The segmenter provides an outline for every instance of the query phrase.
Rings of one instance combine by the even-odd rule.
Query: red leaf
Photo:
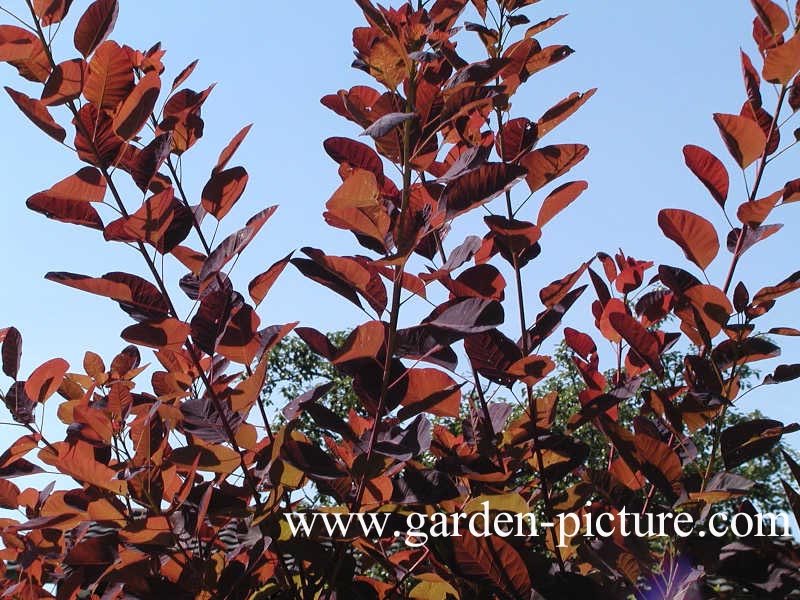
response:
[[[212,172],[214,174],[221,172],[226,166],[249,132],[252,127],[252,123],[240,130],[223,150],[220,155],[217,163]]]
[[[129,173],[138,187],[143,191],[150,189],[155,192],[164,191],[155,188],[152,184],[160,179],[157,175],[161,166],[168,157],[172,148],[172,132],[167,132],[156,136],[145,148],[139,150],[129,144],[120,162],[120,167]]]
[[[657,338],[640,324],[637,320],[626,313],[614,312],[609,315],[609,321],[612,327],[629,343],[631,347],[653,370],[658,376],[663,376],[664,372],[660,359],[660,346]]]
[[[720,246],[716,231],[711,223],[705,219],[689,211],[678,209],[664,209],[659,212],[658,221],[659,225],[666,236],[680,246],[687,258],[704,270],[708,267],[717,255]]]
[[[60,63],[55,67],[45,83],[42,93],[41,99],[44,105],[49,106],[61,105],[78,98],[82,94],[86,73],[87,64],[81,59],[74,59]]]
[[[683,150],[686,165],[705,186],[719,205],[724,208],[729,189],[729,175],[721,161],[708,151],[698,146],[686,145]]]
[[[126,97],[115,113],[113,121],[113,128],[117,135],[126,140],[130,139],[137,135],[149,118],[156,104],[160,91],[161,82],[157,73],[151,70],[138,83],[131,93]]]
[[[33,3],[35,15],[39,18],[42,26],[47,26],[59,23],[65,18],[73,0],[34,0]]]
[[[333,137],[325,140],[324,147],[329,156],[339,164],[346,163],[354,169],[362,169],[373,173],[378,180],[382,179],[384,174],[382,161],[377,153],[369,146],[360,142],[346,138],[340,137]]]
[[[155,286],[140,277],[125,273],[114,272],[106,274],[100,278],[93,278],[88,276],[64,272],[49,272],[44,277],[49,280],[91,293],[110,298],[120,303],[121,307],[136,320],[143,321],[153,318],[163,318],[168,316],[169,308],[162,295]]]
[[[766,136],[759,125],[750,118],[735,115],[715,113],[714,118],[729,151],[741,168],[746,168],[764,153],[767,142]]]
[[[520,163],[528,170],[526,178],[531,192],[535,192],[551,181],[561,176],[586,157],[589,151],[588,146],[577,144],[565,144],[548,146],[531,152],[521,159]]]
[[[243,228],[230,235],[217,246],[205,262],[198,276],[201,281],[205,281],[211,276],[217,273],[233,256],[242,252],[257,234],[261,228],[277,209],[277,206],[272,206],[251,217]]]
[[[170,93],[174,92],[181,84],[185,82],[192,73],[196,67],[199,61],[198,60],[194,60],[178,74],[173,81],[171,88]]]
[[[743,75],[748,98],[747,102],[757,110],[762,107],[762,99],[760,91],[761,79],[750,58],[744,51],[740,51],[741,57]]]
[[[75,200],[81,200],[85,202],[102,202],[105,196],[107,184],[105,179],[100,171],[91,167],[84,167],[72,175],[57,183],[44,193],[59,198],[67,198]]]
[[[70,365],[63,359],[57,358],[46,362],[35,369],[28,378],[25,384],[25,392],[29,398],[35,402],[43,403],[60,387]]]
[[[505,162],[515,162],[523,155],[530,151],[539,139],[537,124],[525,118],[515,118],[504,123],[500,132],[495,141],[498,151],[498,153]]]
[[[799,270],[775,286],[766,287],[760,290],[753,298],[753,305],[757,305],[774,300],[797,289],[800,289],[800,272]]]
[[[789,90],[788,97],[788,102],[793,112],[800,110],[800,75],[795,77],[795,78]]]
[[[540,139],[572,115],[586,102],[595,94],[597,88],[593,88],[584,93],[575,92],[548,110],[538,121],[538,134]]]
[[[560,186],[551,192],[544,201],[540,209],[537,219],[537,226],[541,228],[554,217],[568,206],[582,193],[589,187],[587,181],[575,181]]]
[[[99,109],[115,109],[128,95],[134,86],[133,66],[129,54],[115,42],[109,41],[103,43],[96,51],[90,62],[84,92],[85,97]]]
[[[77,117],[72,119],[76,129],[75,146],[81,159],[93,165],[108,167],[117,163],[124,141],[114,133],[111,118],[106,111],[101,111],[93,103],[86,103],[79,111]]]
[[[517,380],[508,374],[509,368],[522,358],[522,353],[518,346],[501,332],[495,329],[485,332],[467,336],[464,341],[464,348],[470,360],[472,366],[479,374],[496,383],[506,386],[510,386]]]
[[[174,197],[173,189],[170,187],[160,193],[150,197],[143,204],[134,214],[119,219],[106,226],[104,235],[107,240],[124,241],[138,241],[152,244],[157,250],[163,254],[170,252],[181,242],[186,238],[193,225],[193,217],[191,211]]]
[[[117,18],[119,7],[117,0],[97,0],[90,5],[80,19],[76,27],[74,38],[74,46],[84,57],[88,57],[108,36],[113,29]]]
[[[774,37],[781,35],[790,25],[789,19],[785,11],[777,4],[771,0],[750,0],[758,16],[770,34]]]
[[[103,223],[98,213],[88,202],[66,198],[55,197],[44,192],[32,196],[25,202],[29,209],[42,214],[48,218],[67,223],[80,225],[99,230],[103,230]]]
[[[469,533],[465,533],[461,536],[448,538],[453,548],[453,565],[457,573],[471,580],[484,583],[504,591],[501,597],[516,598],[525,598],[530,595],[531,583],[526,566],[516,549],[503,539],[496,536],[476,537]]]
[[[6,86],[5,89],[14,102],[27,117],[38,127],[47,134],[58,141],[63,142],[66,137],[66,131],[52,117],[44,104],[40,101],[29,97]]]
[[[225,216],[242,195],[248,182],[248,175],[244,167],[234,167],[224,171],[215,172],[204,187],[201,198],[203,208],[219,220]]]
[[[559,280],[553,282],[541,290],[539,295],[542,302],[547,308],[551,308],[559,303],[571,290],[589,266],[590,262],[584,262],[578,269]]]
[[[273,264],[268,270],[254,278],[250,283],[248,287],[248,291],[256,306],[261,303],[277,279],[291,259],[292,253]]]

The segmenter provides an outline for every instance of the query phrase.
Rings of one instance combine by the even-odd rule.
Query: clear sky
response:
[[[545,0],[527,10],[532,22],[566,12],[570,16],[540,37],[543,43],[567,43],[577,51],[567,61],[533,78],[514,102],[514,115],[535,118],[570,92],[599,87],[598,93],[575,116],[548,136],[548,143],[579,142],[589,145],[592,153],[569,177],[589,180],[589,191],[546,227],[542,255],[527,271],[531,314],[538,311],[537,289],[571,271],[598,250],[613,252],[620,247],[633,256],[687,267],[683,253],[660,233],[655,219],[661,207],[692,209],[718,224],[724,221],[716,204],[684,165],[681,148],[689,142],[709,148],[725,161],[732,173],[731,215],[745,198],[741,178],[728,157],[711,117],[713,112],[738,113],[744,98],[739,62],[739,46],[754,54],[751,38],[752,8],[747,0],[681,0],[659,3],[628,0],[613,2]],[[280,209],[237,264],[234,279],[241,290],[252,277],[292,249],[311,244],[333,254],[360,252],[349,234],[326,227],[321,217],[325,202],[339,183],[335,165],[322,150],[322,140],[333,135],[357,136],[358,129],[318,103],[324,94],[368,81],[352,68],[351,29],[363,22],[356,5],[348,0],[298,2],[123,0],[113,40],[145,49],[160,40],[166,50],[167,82],[193,59],[201,61],[188,84],[196,89],[219,82],[204,108],[207,135],[184,159],[185,186],[195,202],[221,149],[245,123],[256,124],[234,160],[250,171],[249,188],[217,240],[265,206],[279,203]],[[61,270],[97,275],[116,269],[144,273],[139,256],[125,246],[103,243],[100,233],[48,220],[25,207],[25,200],[81,167],[72,154],[36,130],[4,95],[0,100],[1,147],[0,248],[4,268],[0,292],[0,326],[16,325],[24,336],[23,377],[45,359],[63,355],[78,371],[84,350],[96,350],[108,360],[125,344],[117,335],[130,322],[113,302],[44,281],[46,271]],[[355,325],[363,315],[338,296],[300,277],[290,266],[260,309],[263,325],[299,320],[322,331]],[[778,208],[776,218],[791,227],[748,252],[739,267],[753,283],[751,290],[778,282],[798,268],[796,240],[800,226],[800,206]],[[787,384],[757,391],[745,398],[742,409],[757,409],[786,422],[800,419],[797,385]],[[769,170],[762,189],[767,194],[798,175],[798,152],[790,152]],[[795,324],[800,296],[788,296],[766,321],[771,326]],[[588,306],[585,301],[568,315],[567,324],[594,334]],[[722,284],[730,255],[723,249],[709,272],[713,283]],[[71,28],[64,28],[57,44],[58,60],[73,58]],[[783,362],[800,362],[800,341],[782,337]],[[8,66],[0,64],[0,83],[33,93]],[[4,0],[2,6],[22,13],[22,0]],[[76,1],[68,23],[72,26],[86,2]],[[534,219],[539,204],[533,202],[521,218]],[[448,241],[450,249],[467,231],[457,230]],[[167,267],[173,281],[183,273],[174,265]],[[771,109],[775,95],[765,90],[765,106]],[[517,332],[518,326],[509,316],[508,332]],[[761,363],[765,374],[777,363]],[[461,32],[465,41],[475,34]]]

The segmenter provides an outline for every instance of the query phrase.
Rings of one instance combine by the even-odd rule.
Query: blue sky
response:
[[[739,62],[739,46],[754,54],[750,33],[753,9],[747,1],[657,3],[628,0],[610,3],[542,1],[527,12],[533,22],[565,12],[570,16],[540,37],[543,43],[567,43],[577,51],[567,61],[533,78],[514,101],[514,115],[535,118],[570,92],[599,87],[598,93],[575,116],[548,136],[548,143],[581,142],[591,146],[590,155],[569,177],[589,180],[589,191],[545,228],[542,256],[527,269],[528,314],[538,313],[537,289],[571,271],[598,250],[613,252],[620,247],[633,256],[687,267],[682,252],[661,234],[655,219],[660,207],[688,208],[719,224],[724,221],[716,204],[684,165],[681,149],[687,143],[702,145],[721,157],[732,172],[731,215],[745,198],[741,178],[728,157],[711,117],[713,112],[738,113],[744,98]],[[360,252],[348,234],[327,227],[321,217],[324,204],[339,183],[335,165],[322,150],[322,140],[333,135],[357,136],[357,128],[321,106],[320,96],[367,81],[362,73],[348,68],[352,58],[350,30],[363,22],[354,3],[346,0],[287,2],[123,0],[113,40],[145,49],[160,40],[166,50],[167,82],[195,57],[201,60],[188,84],[196,89],[219,82],[204,109],[206,136],[184,159],[184,184],[195,202],[221,149],[245,123],[256,124],[234,160],[250,171],[249,188],[216,240],[266,206],[278,203],[281,207],[238,263],[233,277],[239,288],[291,249],[310,244],[333,254]],[[48,357],[64,356],[78,371],[84,350],[93,349],[109,360],[124,344],[117,333],[130,322],[114,303],[44,281],[43,274],[56,269],[98,275],[114,269],[144,273],[140,258],[125,246],[104,243],[99,233],[47,220],[25,208],[25,200],[81,167],[69,152],[38,132],[5,96],[0,99],[0,120],[3,124],[0,255],[5,267],[0,292],[0,326],[17,325],[24,337],[23,376]],[[263,325],[297,320],[324,331],[356,325],[364,315],[336,295],[304,279],[289,268],[260,309]],[[739,268],[752,281],[751,292],[779,281],[797,269],[795,233],[789,228],[746,254]],[[798,418],[796,401],[799,385],[782,385],[749,394],[742,406],[789,422]],[[762,188],[765,195],[796,176],[797,153],[791,152],[769,169]],[[792,325],[800,296],[788,296],[768,318],[769,326]],[[593,333],[586,302],[568,316],[568,325]],[[730,255],[723,249],[708,273],[715,284],[722,284]],[[0,83],[32,93],[7,65],[0,65]],[[58,60],[75,57],[69,28],[57,40]],[[783,362],[798,362],[800,341],[782,337]],[[796,204],[776,210],[778,222],[800,223]],[[450,249],[471,230],[469,221],[448,240]],[[534,219],[539,204],[533,201],[521,218]],[[72,25],[86,2],[76,2],[68,24]],[[22,12],[22,0],[8,0],[2,6]],[[166,272],[174,282],[183,272],[173,264]],[[765,107],[772,107],[775,95],[766,90]],[[509,314],[508,332],[519,329]],[[428,306],[418,306],[411,314],[427,313]],[[468,48],[472,34],[461,33]],[[764,374],[774,365],[763,363]]]

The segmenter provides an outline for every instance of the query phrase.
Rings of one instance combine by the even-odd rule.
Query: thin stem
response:
[[[745,241],[749,229],[747,224],[743,224],[723,286],[723,292],[727,294],[731,285],[732,279],[740,258],[743,251]],[[755,201],[758,190],[764,174],[765,168],[768,162],[766,145],[757,168],[755,180],[752,189],[749,194],[748,202]],[[774,114],[767,137],[767,143],[775,131],[783,103],[786,97],[788,89],[785,83],[781,88]]]

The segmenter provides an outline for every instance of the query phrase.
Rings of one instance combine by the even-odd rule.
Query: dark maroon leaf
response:
[[[757,419],[735,425],[724,430],[721,436],[721,449],[726,469],[732,469],[768,452],[779,442],[784,430],[783,422],[769,419]]]
[[[16,380],[18,375],[22,352],[22,336],[18,329],[11,327],[3,332],[2,341],[2,346],[0,350],[2,357],[2,371],[9,377]]]
[[[794,363],[796,364],[779,365],[771,375],[767,375],[764,381],[765,384],[772,384],[781,383],[794,380],[800,377],[800,364]]]
[[[490,330],[503,322],[504,314],[502,305],[496,301],[479,298],[456,298],[440,305],[427,317],[423,320],[423,324],[445,330],[464,334],[477,333]]]
[[[487,163],[456,178],[447,185],[443,197],[447,212],[447,219],[451,219],[474,208],[478,207],[510,189],[526,175],[527,170],[520,166],[501,163]]]
[[[516,344],[497,329],[491,329],[485,332],[467,336],[464,341],[464,347],[473,367],[479,374],[496,383],[507,386],[512,386],[518,379],[508,374],[507,370],[524,356]]]

